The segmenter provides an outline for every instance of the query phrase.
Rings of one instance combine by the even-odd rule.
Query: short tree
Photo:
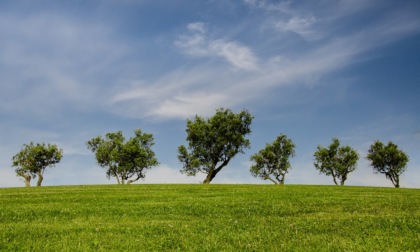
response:
[[[251,156],[250,160],[254,162],[250,169],[251,174],[255,177],[260,177],[261,179],[268,180],[272,181],[273,183],[283,185],[285,179],[285,175],[291,167],[289,160],[289,158],[295,156],[295,146],[291,139],[288,139],[286,135],[280,134],[282,135],[278,136],[274,142],[270,144],[266,144],[265,148],[260,150],[259,152]]]
[[[337,138],[333,138],[332,142],[328,148],[325,148],[321,146],[317,146],[317,150],[314,154],[315,161],[314,164],[315,168],[328,176],[332,176],[335,184],[338,185],[337,180],[340,180],[340,185],[344,185],[345,182],[349,173],[355,171],[359,157],[358,153],[349,146],[340,147],[340,142]]]
[[[24,178],[26,188],[29,187],[32,178],[36,178],[38,176],[37,186],[41,186],[44,177],[44,172],[47,167],[52,167],[61,161],[63,151],[56,146],[50,144],[46,145],[43,143],[34,145],[32,141],[30,144],[24,144],[24,145],[20,152],[13,156],[12,161],[12,167],[16,167],[15,171],[18,176]]]
[[[386,178],[391,180],[391,181],[396,188],[399,188],[399,177],[406,169],[406,164],[408,163],[409,159],[408,155],[401,150],[399,150],[397,145],[396,145],[390,141],[388,143],[386,146],[377,139],[371,146],[368,152],[366,159],[370,161],[372,166],[375,173],[380,173],[385,174]]]
[[[215,176],[224,168],[237,153],[243,153],[244,148],[249,148],[251,142],[244,137],[251,133],[250,125],[253,118],[249,112],[244,110],[237,114],[228,109],[221,108],[216,111],[215,115],[207,119],[205,119],[197,115],[194,121],[187,119],[187,133],[188,149],[183,145],[179,146],[178,151],[178,157],[183,166],[181,172],[189,176],[195,176],[199,171],[207,174],[203,184],[209,184]]]
[[[152,168],[151,167],[159,165],[154,153],[151,148],[154,144],[153,139],[153,135],[144,133],[139,128],[133,132],[135,132],[135,136],[126,141],[121,131],[113,133],[107,133],[104,139],[99,136],[90,140],[86,143],[88,148],[94,153],[98,164],[102,167],[107,169],[107,178],[114,177],[117,179],[118,184],[130,184],[142,178],[145,178],[145,171]]]

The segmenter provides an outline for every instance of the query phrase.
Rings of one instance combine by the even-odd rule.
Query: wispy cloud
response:
[[[211,39],[206,37],[206,29],[204,23],[190,23],[188,26],[189,34],[181,36],[175,43],[175,45],[182,49],[186,54],[197,57],[219,57],[225,60],[233,66],[233,67],[244,70],[257,70],[257,59],[251,49],[237,42],[224,39]]]
[[[225,82],[220,80],[228,73],[224,72],[222,67],[218,68],[210,65],[205,65],[199,67],[183,68],[177,69],[154,81],[134,81],[129,85],[124,87],[111,98],[108,105],[115,113],[126,116],[136,118],[154,117],[161,118],[183,118],[199,114],[209,115],[215,108],[227,105],[227,101],[232,98],[224,93],[223,88]]]
[[[253,8],[259,8],[268,11],[279,11],[287,13],[291,12],[291,10],[289,6],[290,5],[290,1],[282,1],[279,3],[273,3],[268,1],[262,0],[244,0],[244,3],[249,6]]]
[[[290,20],[284,21],[278,21],[274,23],[274,27],[283,32],[293,32],[309,40],[317,39],[317,38],[321,37],[321,35],[319,31],[312,28],[313,24],[317,23],[317,19],[314,17],[302,17],[294,16],[289,19]]]
[[[261,58],[257,61],[250,48],[238,46],[238,42],[206,38],[207,27],[201,23],[192,23],[188,25],[189,34],[180,36],[174,43],[189,55],[196,57],[206,57],[210,59],[193,67],[181,67],[156,80],[146,81],[139,81],[137,86],[128,86],[117,93],[111,100],[111,106],[120,113],[136,117],[183,118],[197,114],[209,114],[216,108],[222,106],[240,107],[247,103],[259,101],[274,89],[291,85],[308,84],[312,86],[317,84],[317,80],[330,73],[364,59],[360,55],[381,45],[385,45],[419,31],[420,24],[412,19],[397,23],[387,23],[387,29],[383,30],[384,25],[374,23],[359,31],[328,39],[323,43],[315,43],[295,56],[274,55],[265,59]],[[211,60],[212,57],[220,57],[239,69],[254,71],[233,71]],[[291,28],[298,30],[299,25],[303,27],[310,25],[312,21],[295,21],[302,24],[290,24]],[[410,24],[408,28],[403,24]]]

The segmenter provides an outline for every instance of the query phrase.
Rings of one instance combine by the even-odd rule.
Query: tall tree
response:
[[[13,156],[12,161],[12,167],[16,167],[15,171],[17,175],[24,178],[26,188],[29,187],[32,178],[36,178],[38,176],[37,186],[41,186],[44,176],[44,172],[47,167],[52,167],[61,161],[63,151],[56,146],[50,144],[46,145],[43,143],[34,145],[32,141],[30,144],[24,144],[24,145],[20,152]]]
[[[254,162],[250,169],[251,174],[255,177],[260,177],[261,179],[268,180],[272,181],[273,183],[283,185],[285,179],[285,175],[291,167],[289,160],[289,158],[295,156],[295,146],[291,139],[289,139],[286,135],[280,134],[272,144],[266,144],[265,148],[260,150],[259,152],[251,156],[250,160]]]
[[[113,133],[107,133],[104,139],[100,136],[97,137],[90,140],[86,143],[88,148],[94,153],[98,164],[102,167],[107,169],[107,178],[114,177],[117,179],[118,184],[130,184],[142,178],[145,178],[145,171],[160,164],[155,157],[155,154],[151,148],[154,144],[153,140],[153,135],[144,133],[140,129],[134,130],[135,136],[126,141],[121,131]]]
[[[375,173],[380,173],[385,174],[386,178],[391,180],[391,181],[396,188],[399,188],[399,176],[406,170],[406,166],[409,160],[409,156],[401,150],[399,150],[397,145],[396,145],[390,141],[388,143],[386,146],[377,139],[371,146],[368,152],[366,159],[370,160],[372,166]]]
[[[207,119],[205,119],[197,115],[194,121],[187,119],[187,136],[186,140],[189,142],[188,149],[183,145],[178,147],[178,157],[183,166],[181,172],[189,176],[194,176],[199,172],[207,174],[203,184],[209,184],[213,179],[230,161],[237,153],[244,153],[244,149],[250,147],[250,141],[244,137],[251,133],[250,125],[252,121],[253,117],[248,111],[244,110],[239,113],[234,113],[228,109],[221,108],[216,111],[215,115]]]
[[[355,171],[359,157],[358,153],[349,146],[340,147],[340,142],[337,138],[333,138],[331,143],[327,149],[321,146],[317,146],[317,150],[314,154],[315,161],[314,164],[315,168],[328,176],[332,176],[335,184],[338,185],[337,180],[340,180],[340,185],[344,185],[345,182],[349,173]]]

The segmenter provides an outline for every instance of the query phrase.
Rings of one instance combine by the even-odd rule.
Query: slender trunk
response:
[[[208,173],[205,179],[204,178],[203,184],[210,184],[211,180],[214,178],[215,174],[215,168],[217,163],[210,168]]]
[[[38,173],[38,177],[37,186],[40,187],[42,183],[43,179],[43,175],[40,173]]]
[[[209,184],[212,180],[222,168],[226,166],[230,161],[231,158],[227,158],[229,159],[224,160],[222,164],[218,167],[216,168],[218,161],[216,160],[213,161],[213,165],[214,164],[209,171],[209,172],[206,178],[203,182],[203,184]]]
[[[334,174],[332,174],[333,180],[336,186],[337,184],[338,186],[337,180],[336,182],[336,178]]]
[[[345,176],[341,177],[340,184],[342,186],[344,186],[344,184],[347,178],[348,177]]]
[[[140,175],[137,175],[137,178],[132,180],[128,180],[126,184],[130,184],[134,182],[139,180],[141,177]]]
[[[284,185],[285,175],[282,175],[280,182],[280,185]]]
[[[268,175],[264,177],[264,180],[269,180],[273,182],[274,184],[278,184],[278,182],[273,179],[269,176]]]
[[[23,176],[25,180],[25,187],[30,187],[31,176],[30,175],[26,175],[24,176]]]
[[[213,173],[214,175],[214,171],[210,171],[203,182],[203,184],[210,184],[211,180],[214,178]]]
[[[399,182],[399,176],[397,175],[395,179],[395,185],[394,183],[395,188],[399,188],[400,187]]]
[[[213,167],[209,170],[209,172],[206,177],[204,181],[203,180],[203,184],[210,184],[210,183],[212,180],[216,175],[220,169],[215,169],[215,166]]]
[[[281,185],[284,185],[285,175],[284,173],[278,173],[280,174],[276,175],[276,179],[279,183],[277,184]]]
[[[340,185],[343,186],[344,186],[344,184],[347,178],[347,174],[345,173],[341,175],[340,181]]]
[[[117,174],[114,174],[117,180],[118,184],[121,184],[120,180]]]
[[[390,179],[393,184],[395,188],[399,188],[399,176],[395,174],[389,173],[391,174],[386,174],[386,176]]]
[[[122,185],[126,184],[127,180],[127,173],[125,170],[123,173],[122,171],[121,178],[121,183]]]

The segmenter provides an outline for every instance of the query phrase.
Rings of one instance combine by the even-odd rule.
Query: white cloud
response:
[[[286,22],[282,21],[277,21],[274,25],[277,29],[284,32],[288,31],[293,32],[303,37],[304,38],[309,40],[318,39],[321,37],[320,31],[317,30],[313,28],[313,26],[317,21],[318,20],[314,17],[301,17],[295,16],[291,18]]]
[[[217,67],[204,65],[199,67],[181,68],[169,73],[154,81],[149,82],[139,81],[135,81],[126,86],[121,86],[114,96],[110,99],[109,106],[112,111],[117,114],[135,118],[155,117],[158,118],[183,118],[193,116],[197,114],[205,115],[209,115],[218,107],[234,104],[237,98],[226,95],[224,90],[227,88],[226,83],[222,80],[227,77],[223,67]]]
[[[205,24],[200,22],[195,22],[197,23],[192,23],[188,24],[187,29],[193,32],[203,33],[202,34],[206,32]]]
[[[292,12],[289,6],[290,5],[290,1],[282,1],[279,3],[275,3],[275,4],[268,2],[264,0],[244,0],[245,4],[253,8],[257,8],[262,9],[266,11],[280,11],[286,13]]]
[[[209,46],[210,51],[224,58],[232,65],[240,69],[250,70],[254,70],[258,69],[257,63],[257,59],[254,54],[249,48],[232,41],[215,40],[210,43]]]
[[[208,49],[208,45],[203,34],[199,33],[194,33],[196,34],[192,34],[189,36],[181,36],[175,43],[175,45],[183,49],[186,54],[196,57],[208,56],[210,55],[210,51]]]
[[[205,32],[204,24],[200,23],[189,23],[188,28],[191,32],[190,34],[182,36],[175,42],[175,45],[181,48],[186,54],[197,57],[220,57],[227,61],[235,68],[249,71],[258,69],[257,62],[258,61],[251,49],[235,41],[228,41],[224,39],[215,39],[215,40],[207,38]]]
[[[208,115],[214,112],[216,108],[220,107],[221,103],[225,107],[229,107],[228,98],[222,94],[212,93],[203,93],[190,93],[187,95],[182,95],[176,96],[163,102],[155,109],[150,112],[154,115],[161,117],[186,118],[196,114],[203,115]]]

